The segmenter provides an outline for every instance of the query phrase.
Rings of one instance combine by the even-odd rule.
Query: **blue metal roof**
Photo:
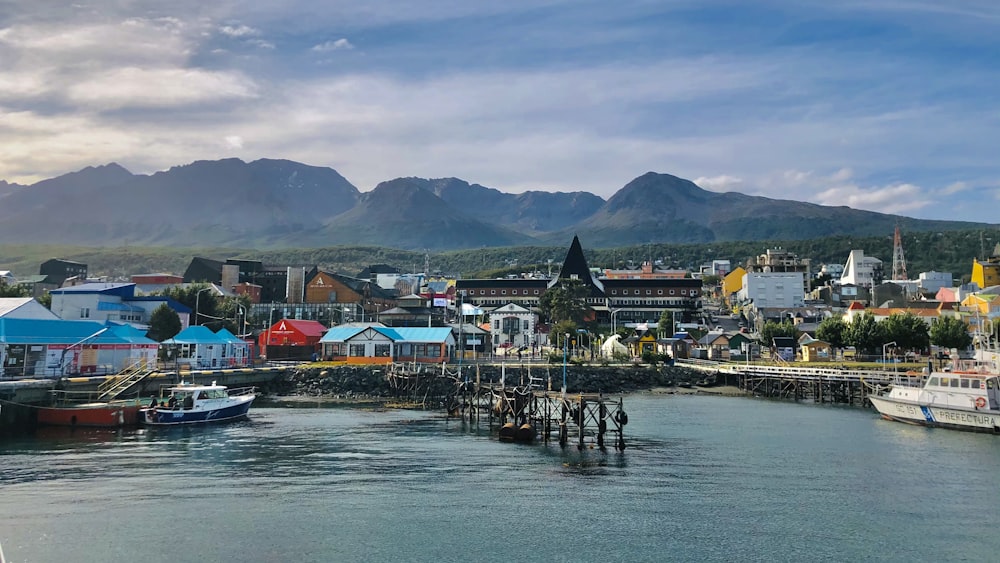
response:
[[[364,330],[369,327],[347,326],[348,327],[339,326],[329,329],[320,340],[320,342],[343,342],[353,337]]]
[[[198,325],[188,327],[179,333],[174,337],[163,342],[165,343],[176,344],[217,344],[227,342],[206,327]]]
[[[237,337],[225,328],[221,328],[215,335],[227,343],[233,343],[246,344],[246,341]]]
[[[151,302],[166,303],[170,308],[179,313],[191,313],[192,309],[189,307],[175,300],[175,299],[164,296],[152,295],[154,296],[140,296],[128,298],[126,301],[131,302]]]
[[[22,319],[0,318],[0,342],[15,344],[36,344],[40,345],[57,344],[73,345],[83,342],[87,344],[157,344],[153,340],[146,338],[141,332],[128,325],[105,324],[95,321],[72,321],[53,319]]]
[[[345,342],[365,330],[369,328],[385,336],[395,342],[422,342],[441,343],[446,342],[452,331],[450,327],[388,327],[376,326],[368,327],[347,326],[343,327],[333,327],[325,333],[319,342]]]

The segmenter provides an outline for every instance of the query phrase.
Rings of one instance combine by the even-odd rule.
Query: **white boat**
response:
[[[874,407],[885,419],[920,425],[972,431],[1000,433],[1000,377],[994,374],[955,372],[931,372],[920,386],[892,385],[887,394],[868,396]]]
[[[256,389],[252,387],[230,390],[213,382],[212,385],[199,385],[182,383],[176,386],[166,388],[156,405],[140,409],[139,421],[144,424],[154,426],[167,426],[228,421],[245,418],[253,401],[256,397]]]

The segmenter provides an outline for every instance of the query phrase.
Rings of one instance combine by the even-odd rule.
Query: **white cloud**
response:
[[[244,142],[242,137],[237,135],[225,136],[224,140],[227,148],[234,149],[242,149]]]
[[[967,190],[970,186],[965,182],[959,181],[951,184],[945,187],[941,192],[945,195],[953,195]]]
[[[259,35],[259,30],[245,25],[238,25],[236,26],[226,25],[219,28],[220,32],[225,35],[238,38],[242,37]]]
[[[815,201],[820,204],[833,206],[842,205],[857,209],[864,209],[891,214],[906,214],[921,210],[933,202],[919,186],[907,183],[899,183],[885,186],[868,186],[864,187],[853,184],[842,185],[829,188],[816,194]]]
[[[712,177],[702,177],[696,178],[693,182],[697,185],[707,190],[718,192],[738,191],[738,187],[743,184],[743,179],[738,177],[727,175],[720,175]]]
[[[147,69],[128,67],[103,73],[71,86],[68,92],[69,98],[76,103],[100,109],[107,109],[127,107],[167,107],[200,103],[207,103],[236,98],[249,98],[255,96],[255,85],[250,79],[238,73],[175,68],[159,69]]]
[[[349,50],[354,49],[354,45],[349,42],[346,38],[341,38],[333,41],[329,41],[313,46],[310,50],[317,52],[328,52],[340,50]]]

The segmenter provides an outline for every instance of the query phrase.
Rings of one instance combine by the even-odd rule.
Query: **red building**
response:
[[[318,321],[306,320],[281,319],[259,335],[258,340],[261,352],[270,359],[292,358],[299,359],[309,358],[313,352],[318,352],[320,348],[320,340],[328,329]]]

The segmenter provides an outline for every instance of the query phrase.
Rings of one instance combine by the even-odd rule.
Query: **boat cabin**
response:
[[[178,386],[163,388],[158,402],[160,407],[190,409],[197,405],[202,405],[208,401],[229,398],[227,387],[213,384],[207,385],[182,384]]]
[[[1000,409],[1000,377],[992,375],[954,372],[935,372],[929,375],[921,388],[910,388],[894,386],[891,395],[903,399],[916,401],[932,406],[952,407],[996,410]]]

